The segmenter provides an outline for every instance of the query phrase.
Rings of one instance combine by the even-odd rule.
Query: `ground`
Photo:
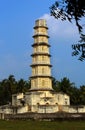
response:
[[[45,121],[4,121],[0,120],[0,130],[85,130],[85,121],[70,121],[72,122],[65,121],[61,121],[63,122],[59,121],[60,122],[56,121],[55,122]]]

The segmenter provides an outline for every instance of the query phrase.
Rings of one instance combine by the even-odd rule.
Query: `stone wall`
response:
[[[85,106],[84,105],[80,106],[69,106],[63,105],[62,107],[62,111],[70,113],[85,113]]]
[[[20,107],[17,109],[17,113],[24,113],[28,112],[28,107],[30,106],[26,105],[22,107]]]

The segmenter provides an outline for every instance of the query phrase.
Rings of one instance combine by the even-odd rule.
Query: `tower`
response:
[[[32,45],[33,49],[32,58],[32,62],[31,66],[32,70],[31,81],[31,88],[25,95],[25,101],[28,106],[29,110],[28,111],[40,113],[53,113],[57,111],[58,111],[58,104],[65,104],[64,97],[65,96],[61,94],[57,94],[52,88],[52,84],[51,69],[52,65],[50,63],[50,58],[51,56],[49,52],[49,48],[50,46],[48,40],[49,37],[47,32],[48,30],[48,28],[45,20],[44,19],[40,19],[35,21],[34,32],[33,39],[34,37],[34,43]],[[61,101],[61,99],[62,95],[63,97]]]
[[[46,20],[42,19],[40,19],[35,21],[34,32],[33,39],[34,37],[34,43],[32,45],[33,49],[32,58],[32,62],[31,66],[32,70],[31,81],[31,89],[26,93],[25,97],[31,112],[46,113],[48,113],[55,112],[57,108],[56,103],[56,95],[52,88],[52,84],[51,69],[52,65],[50,63],[50,58],[51,56],[49,52],[49,48],[50,46],[48,42],[48,37],[49,39],[48,32],[47,34],[48,28],[46,22]]]
[[[39,19],[41,20],[37,20],[35,23],[34,32],[34,37],[33,35],[34,41],[34,42],[32,46],[33,48],[33,54],[31,55],[32,57],[32,66],[31,64],[32,69],[31,84],[31,90],[52,90],[52,87],[51,72],[50,56],[52,56],[49,53],[49,49],[50,45],[48,43],[48,39],[49,37],[47,33],[48,28],[46,24],[46,21],[43,19]]]

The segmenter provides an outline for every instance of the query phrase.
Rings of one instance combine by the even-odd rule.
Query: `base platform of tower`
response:
[[[32,45],[33,49],[33,51],[31,55],[32,59],[32,64],[30,65],[32,70],[32,73],[30,78],[31,80],[31,88],[25,94],[21,93],[15,94],[12,95],[12,103],[9,105],[1,106],[0,109],[0,113],[12,114],[25,113],[55,113],[60,112],[77,113],[81,113],[85,112],[85,106],[76,107],[72,106],[70,106],[70,97],[66,94],[61,92],[59,93],[55,92],[52,88],[52,81],[51,68],[52,66],[50,62],[50,57],[51,57],[49,49],[50,47],[48,40],[49,39],[48,32],[47,33],[48,29],[45,19],[40,19],[35,21],[34,32],[34,33],[33,37],[34,41]]]

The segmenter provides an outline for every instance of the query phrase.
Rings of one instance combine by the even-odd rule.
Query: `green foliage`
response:
[[[25,81],[22,79],[20,79],[17,83],[16,92],[19,93],[19,92],[23,93],[21,92],[25,93],[27,90],[28,92],[28,90],[31,86],[30,81]]]
[[[85,60],[85,33],[84,35],[85,24],[80,24],[82,23],[81,20],[82,22],[82,18],[84,22],[85,16],[85,1],[83,0],[56,0],[56,1],[50,8],[50,12],[53,17],[54,15],[54,18],[59,19],[59,17],[62,21],[67,20],[71,22],[74,22],[75,20],[76,25],[78,28],[80,36],[80,39],[77,44],[73,44],[72,46],[73,52],[72,51],[72,56],[75,56],[80,55],[78,59],[78,60],[82,61]]]
[[[82,106],[84,104],[85,106],[85,85],[81,85],[83,86],[80,86],[80,99]]]
[[[72,46],[73,52],[72,51],[72,56],[78,56],[79,54],[79,56],[78,60],[82,61],[85,60],[85,35],[83,34],[81,34],[80,39],[77,44],[73,44]],[[81,43],[82,43],[82,44],[81,45]]]
[[[71,83],[69,79],[65,77],[62,79],[60,80],[62,81],[56,81],[56,80],[54,77],[52,80],[52,85],[54,90],[58,92],[63,92],[70,96],[70,99],[71,105],[85,105],[85,85],[84,85],[79,88],[76,87],[74,83]]]
[[[61,18],[61,20],[65,20],[68,19],[71,23],[73,19],[74,20],[75,20],[77,26],[80,33],[82,32],[83,27],[79,22],[82,18],[83,17],[84,19],[85,15],[85,1],[83,0],[56,0],[56,2],[50,7],[50,11],[51,15],[55,17],[56,19]]]
[[[12,98],[12,94],[19,93],[23,92],[24,93],[28,91],[31,85],[30,84],[30,80],[28,81],[24,81],[26,80],[21,79],[18,81],[17,82],[13,75],[11,75],[6,79],[2,80],[0,83],[0,105],[2,105],[10,103]]]

